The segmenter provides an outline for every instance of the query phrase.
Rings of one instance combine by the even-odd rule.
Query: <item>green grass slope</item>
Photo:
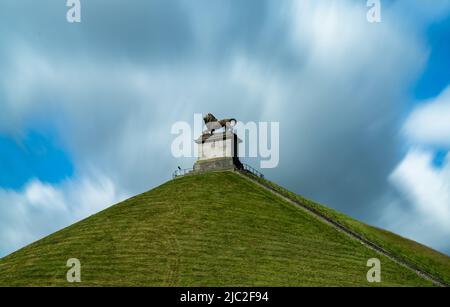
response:
[[[127,200],[32,244],[0,260],[0,286],[114,286],[361,286],[429,286],[433,284],[414,273],[369,249],[300,209],[233,172],[219,172],[184,177],[165,183],[157,188]],[[381,284],[371,284],[366,281],[367,260],[374,257],[381,259],[382,280]],[[81,284],[71,284],[66,281],[66,263],[68,258],[78,258],[81,262]],[[407,242],[396,245],[407,256],[416,252]],[[448,257],[436,261],[448,266]],[[442,256],[430,251],[429,258]],[[404,242],[402,238],[391,235],[399,242]]]
[[[337,211],[304,198],[267,180],[259,178],[255,176],[250,176],[255,180],[269,186],[281,194],[297,200],[351,230],[393,254],[398,259],[405,261],[430,274],[438,278],[448,285],[450,282],[450,257],[416,242],[402,237],[391,232],[375,227],[366,224],[351,218]]]

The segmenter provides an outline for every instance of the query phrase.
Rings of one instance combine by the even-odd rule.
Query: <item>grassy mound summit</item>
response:
[[[186,286],[433,286],[430,281],[360,243],[300,208],[253,182],[233,172],[217,172],[183,177],[168,182],[152,190],[124,201],[32,244],[0,260],[0,286]],[[327,208],[305,200],[293,194],[304,202],[389,251],[396,256],[450,284],[450,258],[426,247],[388,232],[363,224]],[[68,283],[66,279],[67,268],[66,263],[69,258],[78,258],[81,263],[81,283]],[[369,258],[378,258],[381,262],[381,283],[368,283],[366,276],[369,269],[366,265]]]

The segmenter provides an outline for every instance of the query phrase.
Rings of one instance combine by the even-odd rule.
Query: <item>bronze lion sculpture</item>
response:
[[[209,112],[203,119],[207,128],[206,132],[210,134],[213,134],[215,130],[225,127],[226,130],[230,130],[236,123],[236,121],[234,118],[230,118],[219,120],[213,115]]]

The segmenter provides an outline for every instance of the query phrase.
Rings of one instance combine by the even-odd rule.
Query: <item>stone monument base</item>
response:
[[[194,172],[200,172],[220,170],[231,170],[240,169],[243,167],[241,162],[240,162],[238,158],[232,157],[221,157],[219,158],[210,159],[204,160],[198,160],[194,165]]]

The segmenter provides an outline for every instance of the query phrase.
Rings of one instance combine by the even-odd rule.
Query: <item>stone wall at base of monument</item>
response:
[[[204,160],[198,160],[194,165],[194,171],[200,172],[209,171],[219,170],[236,169],[241,169],[242,165],[238,158],[228,157],[224,157],[226,158],[220,158]]]

